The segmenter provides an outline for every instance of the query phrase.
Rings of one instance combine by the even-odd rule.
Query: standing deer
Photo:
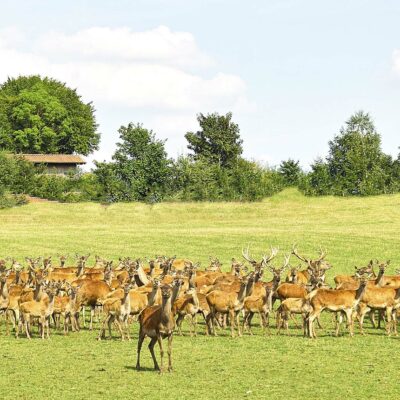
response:
[[[167,285],[165,284],[161,286],[162,300],[162,304],[157,306],[151,306],[144,309],[139,318],[140,327],[138,340],[136,369],[140,371],[140,353],[143,342],[146,336],[150,337],[149,349],[154,363],[154,369],[163,372],[163,366],[164,352],[162,344],[162,340],[168,338],[168,371],[172,372],[172,344],[173,334],[175,327],[175,322],[174,315],[172,312],[172,306],[178,295],[182,282],[179,280],[175,280],[172,285]],[[158,342],[160,348],[161,364],[161,369],[157,362],[154,351],[155,342]]]

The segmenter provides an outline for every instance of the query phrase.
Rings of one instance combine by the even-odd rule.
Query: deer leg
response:
[[[308,326],[309,337],[312,338],[316,338],[316,336],[313,324],[314,320],[320,313],[320,311],[313,310],[310,314],[308,319],[308,323],[309,327]]]
[[[86,326],[85,313],[85,306],[83,306],[82,309],[82,314],[83,324],[83,328],[87,327]]]
[[[164,352],[162,342],[162,338],[160,334],[158,334],[156,339],[158,343],[160,350],[160,369],[159,367],[160,375],[164,370]]]
[[[183,315],[179,314],[178,315],[176,322],[176,325],[178,329],[178,335],[181,336],[182,336],[182,331],[181,327],[183,319]]]
[[[194,337],[198,336],[197,335],[197,313],[193,315],[192,316],[193,332]]]
[[[375,310],[371,310],[369,313],[369,317],[373,328],[375,329],[376,328],[375,317]],[[378,318],[379,320],[379,317]]]
[[[240,312],[238,311],[235,312],[236,316],[235,317],[237,326],[238,334],[239,337],[243,336],[242,335],[242,333],[240,321]]]
[[[168,337],[168,348],[167,353],[168,351],[168,371],[171,372],[173,371],[172,362],[172,344],[173,334],[171,333]]]
[[[107,322],[109,335],[109,339],[112,339],[112,322],[116,321],[115,320],[115,317],[112,315],[111,314],[108,318]]]
[[[29,317],[25,319],[25,316],[24,318],[25,326],[25,330],[27,338],[30,339],[31,339],[30,333],[29,332],[28,323],[28,319]]]
[[[299,327],[295,318],[293,314],[291,313],[289,313],[289,315],[291,319],[294,323],[295,324],[295,328],[298,329]],[[318,322],[318,317],[317,320]]]
[[[106,337],[105,336],[106,325],[108,321],[109,317],[107,315],[102,322],[102,324],[99,333],[97,340],[101,340]]]
[[[387,307],[386,310],[386,316],[387,320],[386,327],[386,332],[389,337],[391,335],[392,323],[392,317],[391,319],[393,308],[391,307]]]
[[[392,324],[395,337],[396,336],[398,336],[397,327],[397,310],[393,310],[392,313],[391,317],[392,321]]]
[[[351,309],[345,311],[347,321],[347,325],[349,330],[350,336],[353,337],[354,335],[353,315],[353,310]]]
[[[232,339],[235,335],[234,330],[234,328],[235,314],[233,309],[230,309],[229,312],[230,319],[229,317],[230,325],[231,335]]]
[[[136,368],[138,372],[140,369],[140,355],[142,346],[145,336],[142,332],[142,331],[140,328],[139,334],[137,350],[137,359]],[[153,352],[152,354],[153,360],[156,364],[155,355],[153,358]],[[153,346],[154,348],[154,343]],[[149,347],[150,349],[150,344]]]
[[[121,340],[123,341],[125,340],[125,336],[123,331],[122,328],[119,318],[115,318],[115,324],[116,324],[118,329],[121,336]]]
[[[90,309],[90,319],[89,330],[91,331],[93,328],[93,322],[95,314],[95,307],[91,306]]]

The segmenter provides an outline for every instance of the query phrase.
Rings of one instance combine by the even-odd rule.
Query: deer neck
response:
[[[49,315],[51,315],[53,313],[54,307],[55,298],[56,298],[55,294],[51,293],[47,296],[49,296],[49,303],[48,305],[46,314]]]
[[[248,283],[246,288],[246,292],[245,296],[248,297],[246,296],[251,296],[251,295],[253,291],[255,281],[252,278]]]
[[[245,285],[241,285],[238,295],[237,300],[238,303],[243,303],[244,299],[246,296],[247,288],[247,284]]]
[[[156,296],[158,291],[158,287],[153,287],[151,292],[150,293],[148,300],[148,306],[150,306],[154,305]]]
[[[189,290],[190,288],[194,288],[196,287],[195,283],[196,273],[194,273],[196,272],[192,273],[189,279]]]
[[[124,292],[124,296],[121,303],[122,307],[126,309],[130,308],[130,292],[128,291],[129,292]]]
[[[8,290],[7,283],[6,281],[0,283],[0,298],[7,299],[9,296]]]
[[[168,322],[172,317],[172,301],[171,297],[167,297],[169,298],[164,298],[162,299],[161,314],[161,322]]]
[[[178,296],[181,286],[178,284],[174,286],[171,298],[171,304],[174,304]]]
[[[39,301],[41,300],[43,296],[43,292],[42,285],[37,283],[34,292],[34,299],[35,301]]]
[[[379,269],[378,275],[376,276],[375,280],[375,284],[376,286],[380,286],[383,280],[384,272],[383,270]]]
[[[366,281],[365,284],[360,285],[358,289],[356,291],[355,300],[356,304],[358,304],[366,289],[367,285]]]
[[[137,269],[137,273],[136,277],[137,277],[139,282],[137,282],[139,286],[144,286],[151,282],[150,281],[146,275],[141,265]],[[140,281],[140,285],[139,284]]]
[[[76,273],[77,278],[80,278],[84,273],[84,269],[85,267],[83,263],[80,263],[78,267]]]
[[[193,305],[197,308],[198,308],[200,304],[199,301],[197,294],[197,290],[194,290],[193,294],[192,295],[193,301]]]

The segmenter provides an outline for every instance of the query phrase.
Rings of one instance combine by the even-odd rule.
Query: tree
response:
[[[292,186],[298,184],[301,173],[301,169],[299,165],[299,161],[291,160],[293,159],[289,159],[286,161],[282,161],[280,165],[278,170],[279,174],[283,177],[285,183]]]
[[[134,124],[130,123],[127,127],[123,126],[119,129],[120,141],[117,145],[117,149],[113,156],[113,162],[109,163],[96,163],[96,168],[95,173],[99,181],[102,186],[107,199],[111,201],[137,201],[135,200],[157,201],[161,200],[168,186],[170,174],[170,167],[171,161],[167,158],[167,154],[165,150],[165,142],[156,139],[153,132],[146,129],[140,124]]]
[[[201,130],[196,132],[187,132],[185,137],[189,143],[188,148],[194,152],[194,157],[196,160],[202,158],[211,163],[217,163],[224,167],[230,167],[235,164],[242,153],[242,141],[240,138],[240,131],[239,126],[232,121],[232,112],[225,115],[220,115],[216,113],[204,115],[200,113],[197,117]]]
[[[341,128],[339,135],[336,135],[333,140],[329,142],[329,154],[327,158],[328,167],[332,182],[334,193],[343,195],[354,194],[359,194],[364,195],[381,193],[385,191],[385,170],[386,156],[381,149],[381,141],[380,136],[377,132],[369,114],[359,111],[350,117],[345,126]]]
[[[76,153],[87,155],[98,148],[100,137],[98,132],[92,103],[84,103],[75,90],[68,88],[65,84],[50,78],[42,78],[38,76],[22,76],[15,79],[10,78],[0,86],[0,149],[7,150],[14,153],[62,153],[69,154]]]

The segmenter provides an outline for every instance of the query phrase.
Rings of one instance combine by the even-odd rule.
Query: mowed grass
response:
[[[398,382],[400,338],[386,337],[383,330],[367,329],[367,336],[348,337],[347,332],[339,338],[332,337],[333,328],[330,316],[323,318],[324,330],[318,332],[318,340],[304,339],[300,330],[292,329],[292,337],[276,336],[274,327],[271,336],[263,336],[259,328],[255,329],[256,336],[231,339],[226,331],[216,338],[204,336],[204,326],[199,324],[199,334],[195,339],[188,336],[174,338],[173,349],[174,373],[159,375],[152,371],[152,362],[146,344],[142,351],[142,372],[135,371],[137,324],[132,326],[133,342],[122,342],[117,339],[99,342],[95,340],[98,331],[83,331],[66,337],[53,331],[50,341],[42,341],[36,337],[31,341],[5,336],[4,325],[0,329],[0,389],[2,399],[25,399],[61,398],[66,399],[210,399],[263,398],[282,399],[399,398]],[[25,256],[54,255],[64,252],[97,254],[115,260],[120,256],[151,257],[157,254],[177,255],[207,264],[209,255],[217,255],[228,269],[232,257],[240,257],[242,247],[250,243],[251,252],[256,259],[272,245],[279,246],[281,250],[277,264],[282,262],[284,252],[289,251],[292,243],[296,242],[301,253],[313,257],[320,244],[328,249],[328,259],[334,266],[327,277],[330,282],[335,274],[351,272],[355,265],[364,265],[372,258],[391,259],[390,274],[400,262],[400,195],[359,198],[306,198],[291,188],[260,203],[178,203],[167,203],[150,206],[141,204],[119,204],[106,207],[96,204],[70,204],[40,203],[0,211],[0,257],[13,256],[22,260]]]

